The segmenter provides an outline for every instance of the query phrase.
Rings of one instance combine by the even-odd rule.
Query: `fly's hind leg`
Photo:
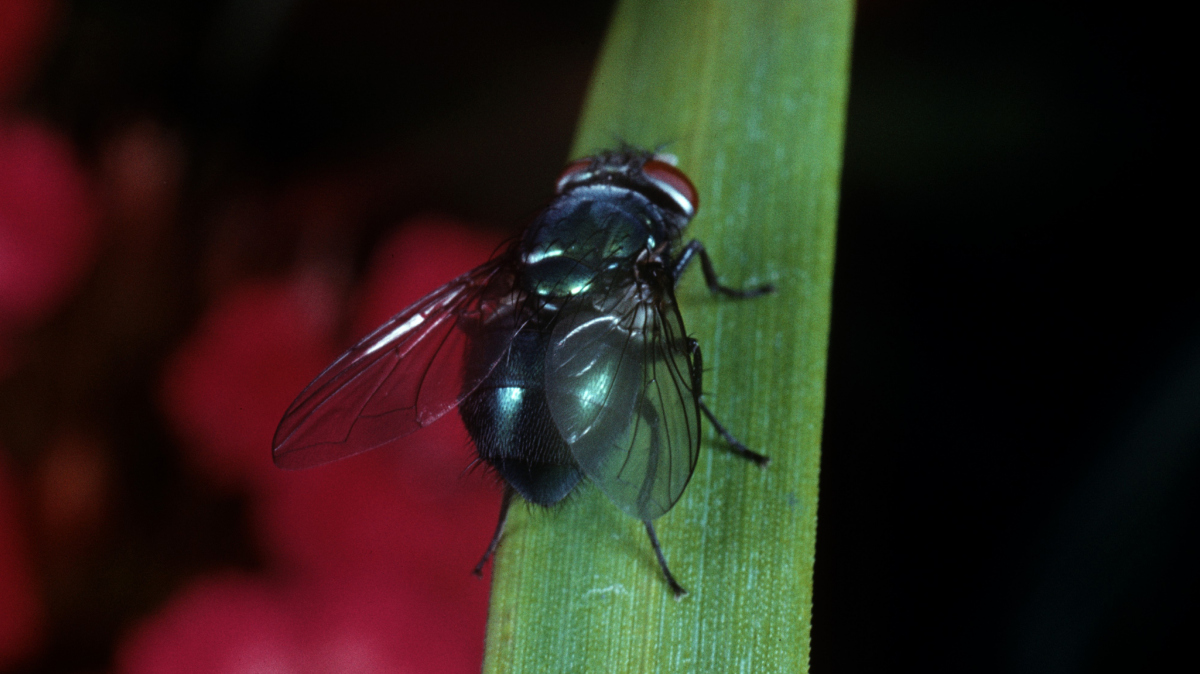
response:
[[[670,571],[653,526],[651,520],[642,520],[665,578],[674,596],[678,600],[687,594],[686,590],[679,584]],[[657,431],[659,425],[658,416],[653,406],[643,400],[643,414],[652,433],[651,440],[651,449],[648,456],[649,462],[647,473],[651,475],[655,473],[660,450]],[[639,503],[652,498],[651,492],[652,482],[648,481],[643,484],[642,492],[639,496]]]
[[[748,289],[736,289],[721,285],[718,280],[710,258],[703,244],[697,240],[693,239],[682,249],[673,269],[674,278],[677,283],[690,263],[699,255],[707,287],[714,294],[719,293],[733,298],[742,299],[760,296],[774,291],[774,284],[768,284]]]
[[[682,587],[676,580],[669,569],[651,521],[645,520],[644,524],[651,543],[666,580],[673,594],[677,600],[688,594],[687,590]]]
[[[730,451],[743,458],[753,462],[760,467],[764,467],[770,463],[770,458],[762,454],[755,452],[747,447],[727,430],[724,425],[720,423],[712,412],[700,399],[699,406],[701,411],[726,442]],[[702,385],[703,363],[702,354],[696,339],[688,338],[688,347],[693,360],[694,376],[693,386],[698,399],[703,391]]]
[[[481,560],[473,570],[472,573],[478,577],[482,577],[483,569],[488,561],[494,554],[503,535],[509,509],[511,505],[515,490],[507,484],[505,484],[504,491],[497,525],[491,541]]]

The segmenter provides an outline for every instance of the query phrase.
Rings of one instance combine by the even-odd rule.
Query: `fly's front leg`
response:
[[[700,409],[715,429],[728,444],[729,451],[760,466],[764,467],[770,463],[770,458],[764,455],[749,449],[726,429],[704,403],[703,401],[698,401]],[[698,398],[703,392],[702,383],[703,363],[702,354],[696,339],[688,338],[688,347],[693,360],[693,386]]]
[[[676,284],[687,267],[697,255],[699,255],[707,287],[713,294],[720,293],[730,297],[741,299],[750,298],[775,291],[773,284],[767,284],[754,288],[744,290],[731,288],[721,285],[718,280],[710,258],[702,243],[693,238],[682,250],[673,270]]]

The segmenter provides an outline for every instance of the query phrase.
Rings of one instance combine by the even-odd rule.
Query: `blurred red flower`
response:
[[[56,308],[88,268],[95,254],[97,239],[95,210],[88,180],[77,165],[73,151],[66,139],[38,122],[6,118],[0,111],[0,351],[6,336],[41,320]]]
[[[199,581],[141,627],[123,648],[120,662],[125,672],[263,671],[253,663],[274,662],[277,671],[477,671],[482,655],[489,585],[468,574],[489,540],[500,494],[485,479],[462,477],[472,458],[469,440],[455,414],[387,448],[309,471],[283,472],[270,465],[271,435],[291,399],[336,355],[331,336],[337,313],[329,287],[311,279],[246,284],[215,304],[166,368],[162,404],[195,464],[216,482],[249,488],[254,500],[255,530],[267,555],[269,574],[257,577],[229,577]],[[446,220],[428,218],[407,224],[379,248],[359,298],[354,336],[362,335],[422,295],[488,258],[499,239]],[[227,635],[243,623],[255,625],[231,639]],[[191,666],[193,649],[206,658]]]
[[[162,407],[183,441],[184,449],[197,467],[215,483],[230,486],[262,482],[276,476],[270,453],[271,439],[282,412],[302,387],[336,355],[332,343],[332,329],[337,315],[331,288],[315,275],[295,279],[246,283],[215,303],[200,320],[192,335],[167,362],[163,382]]]
[[[289,608],[265,582],[250,577],[232,576],[200,580],[179,594],[158,615],[135,630],[118,651],[115,670],[129,674],[170,674],[192,672],[199,674],[225,674],[269,672],[317,672],[323,669],[306,667],[298,638],[290,629]]]
[[[227,574],[198,580],[175,597],[160,613],[134,630],[118,650],[115,671],[126,674],[260,674],[264,672],[319,674],[395,672],[478,672],[482,653],[482,625],[475,615],[451,615],[448,609],[423,614],[429,608],[394,583],[371,586],[305,585],[281,583],[274,579],[240,574]]]

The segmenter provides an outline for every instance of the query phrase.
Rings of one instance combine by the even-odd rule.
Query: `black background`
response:
[[[970,9],[963,3],[865,3],[856,31],[836,274],[819,522],[812,671],[1155,671],[1164,669],[1197,623],[1197,451],[1200,447],[1200,319],[1194,245],[1190,245],[1171,128],[1175,44],[1161,18],[1120,11],[1033,3]]]

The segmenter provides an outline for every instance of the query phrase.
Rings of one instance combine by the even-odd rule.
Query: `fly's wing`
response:
[[[395,316],[342,355],[303,390],[286,412],[272,440],[275,465],[288,469],[308,468],[375,448],[431,424],[454,407],[486,377],[505,352],[521,324],[512,272],[507,269],[505,257],[492,261],[444,285]]]
[[[546,386],[549,410],[558,430],[585,474],[623,511],[646,522],[664,514],[679,500],[696,466],[700,440],[698,382],[683,323],[669,283],[629,283],[619,286],[596,302],[581,296],[563,309],[553,333],[547,356]]]

